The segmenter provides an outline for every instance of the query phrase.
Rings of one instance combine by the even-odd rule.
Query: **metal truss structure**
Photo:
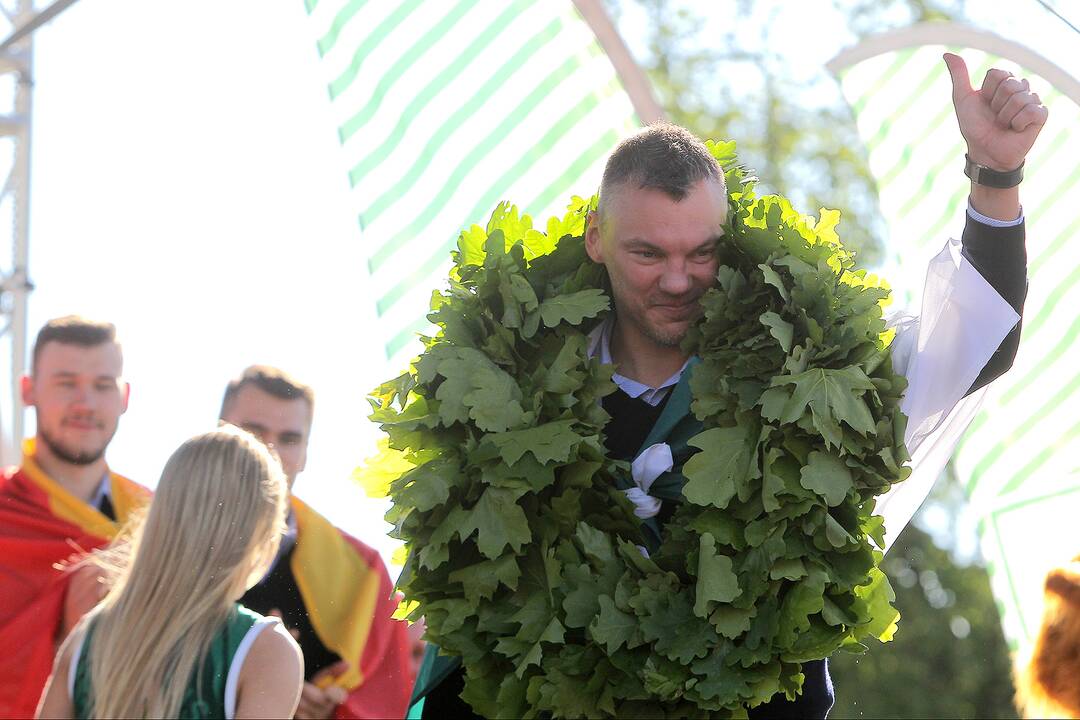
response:
[[[34,32],[77,0],[58,0],[39,11],[34,8],[33,0],[0,0],[0,28],[6,22],[11,30],[0,44],[0,179],[0,244],[10,248],[10,254],[0,253],[0,376],[10,380],[0,384],[0,459],[4,464],[18,463],[20,442],[24,433],[19,383],[25,368],[27,349],[27,300],[33,287],[29,274],[30,153],[31,149],[33,73],[32,40]]]

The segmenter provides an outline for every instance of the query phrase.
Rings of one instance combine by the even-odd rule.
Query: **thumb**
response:
[[[945,53],[943,57],[948,69],[951,78],[954,102],[974,92],[974,88],[971,85],[969,73],[966,63],[961,56],[951,53]]]
[[[326,696],[329,701],[335,705],[339,705],[345,702],[349,696],[348,691],[341,687],[337,686],[331,686],[326,689]]]

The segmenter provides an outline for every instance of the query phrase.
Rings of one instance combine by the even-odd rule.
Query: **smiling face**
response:
[[[586,250],[594,261],[605,265],[610,279],[620,332],[630,338],[632,345],[648,344],[665,349],[677,347],[701,312],[700,298],[714,283],[718,266],[716,246],[722,235],[727,212],[727,198],[722,184],[711,178],[695,183],[680,202],[661,190],[637,187],[632,182],[619,185],[605,198],[600,213],[593,217],[586,235]]]
[[[33,375],[22,379],[22,393],[24,404],[36,408],[38,447],[70,465],[90,465],[101,458],[117,429],[119,417],[127,410],[129,390],[127,384],[121,381],[122,359],[120,347],[114,342],[106,342],[90,347],[54,341],[43,344],[36,357]]]

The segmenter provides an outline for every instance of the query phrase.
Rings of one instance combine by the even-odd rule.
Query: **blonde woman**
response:
[[[235,601],[262,576],[275,555],[284,525],[287,489],[281,467],[260,442],[246,432],[228,427],[188,440],[169,458],[144,522],[133,532],[127,561],[119,563],[114,583],[106,598],[84,618],[61,647],[37,712],[43,718],[227,718],[292,717],[298,704],[304,664],[298,646],[278,620],[251,613]]]

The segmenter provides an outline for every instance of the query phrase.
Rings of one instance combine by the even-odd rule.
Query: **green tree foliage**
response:
[[[801,28],[790,19],[795,2],[780,0],[729,0],[725,2],[690,2],[686,0],[607,0],[607,5],[640,65],[644,68],[669,119],[705,138],[737,140],[742,160],[758,172],[764,187],[790,198],[795,206],[810,210],[822,207],[839,208],[844,218],[844,245],[859,252],[862,265],[872,268],[883,258],[886,236],[878,208],[876,190],[852,115],[823,63],[863,35],[924,21],[954,19],[963,15],[963,0],[799,0],[798,5],[822,18],[819,26]]]
[[[882,565],[897,595],[894,604],[902,616],[893,643],[873,648],[863,656],[835,655],[829,664],[836,686],[837,701],[829,718],[940,717],[1015,718],[1009,657],[985,570],[979,565],[957,565],[949,553],[937,547],[930,536],[913,524],[904,530]]]

